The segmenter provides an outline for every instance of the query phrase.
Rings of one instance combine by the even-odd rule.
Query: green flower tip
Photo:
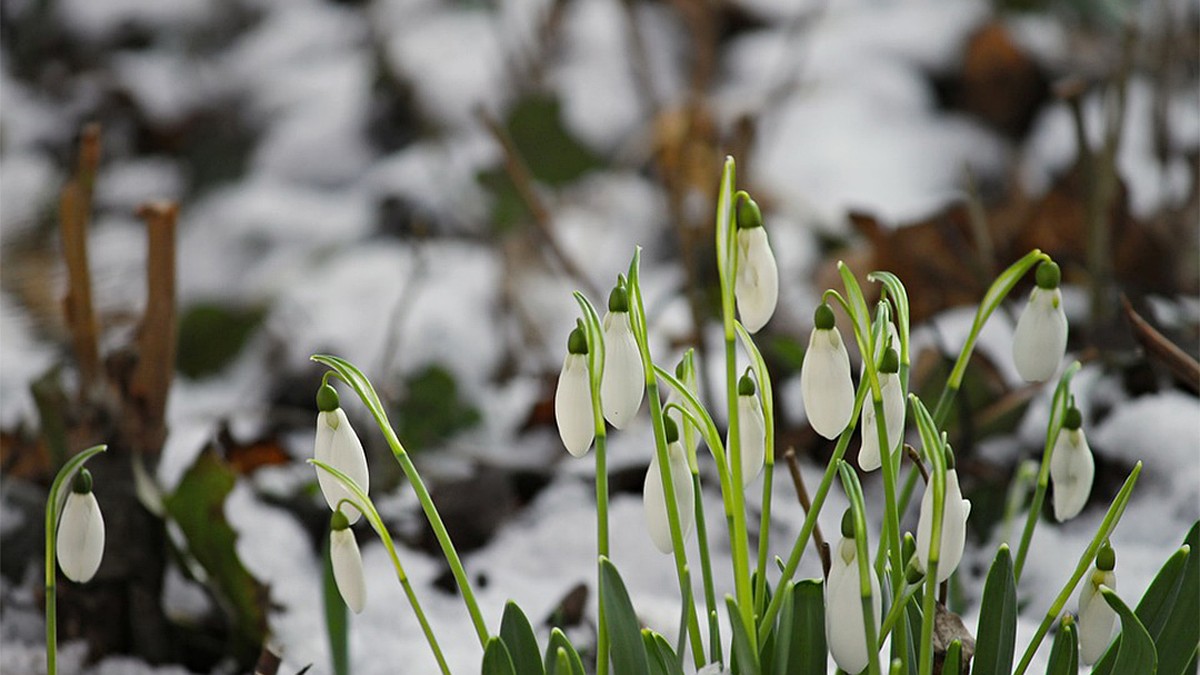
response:
[[[841,532],[843,536],[849,539],[853,539],[855,536],[855,530],[853,513],[852,509],[847,508],[843,515],[841,523]]]
[[[1082,425],[1082,416],[1081,412],[1077,407],[1071,406],[1067,410],[1064,416],[1063,423],[1063,427],[1072,431],[1080,429]]]
[[[678,426],[674,420],[669,416],[664,415],[663,419],[664,433],[666,440],[668,444],[677,442],[679,439],[679,433]]]
[[[316,400],[319,411],[324,412],[332,412],[340,407],[339,395],[333,386],[327,383],[323,383],[317,393]]]
[[[889,347],[884,353],[880,368],[880,372],[888,374],[894,374],[898,372],[899,368],[899,357],[896,350]]]
[[[749,369],[744,373],[738,381],[738,396],[751,396],[755,395],[756,387],[754,380],[750,375]]]
[[[1061,271],[1058,265],[1051,261],[1041,262],[1036,270],[1035,275],[1037,286],[1043,289],[1050,290],[1056,289],[1060,285],[1061,279]]]
[[[82,468],[75,476],[72,485],[72,491],[78,494],[87,494],[91,492],[93,487],[93,479],[91,473],[87,468]]]
[[[1073,624],[1075,623],[1075,619],[1071,613],[1068,612],[1063,615],[1060,626],[1060,629],[1068,629],[1072,628]]]
[[[611,290],[608,300],[608,308],[610,312],[629,312],[628,294],[620,280],[617,285]]]
[[[1096,559],[1096,569],[1106,572],[1111,571],[1115,568],[1115,552],[1109,543],[1105,541],[1098,553]]]
[[[331,530],[336,531],[341,531],[347,529],[350,525],[348,518],[343,513],[340,508],[333,512],[330,523]]]
[[[756,202],[747,195],[740,202],[737,217],[738,229],[750,229],[762,226],[762,217],[760,209]]]
[[[956,469],[956,459],[952,449],[949,445],[946,445],[944,449],[944,453],[946,468],[947,471]]]
[[[568,340],[568,351],[570,354],[585,355],[589,352],[586,338],[583,329],[578,326],[571,331]]]
[[[920,583],[924,578],[925,574],[919,563],[918,559],[914,557],[910,560],[905,569],[905,576],[906,582],[910,585],[915,585]]]
[[[675,374],[676,378],[682,382],[686,382],[686,363],[683,359],[675,366]]]
[[[911,560],[914,555],[916,555],[916,542],[911,532],[905,532],[904,538],[902,544],[902,560],[906,561]]]
[[[835,324],[835,317],[832,309],[827,303],[823,303],[816,308],[814,315],[814,322],[815,328],[822,330],[829,330],[834,328]]]

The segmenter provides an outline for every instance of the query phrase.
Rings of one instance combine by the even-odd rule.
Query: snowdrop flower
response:
[[[754,381],[747,370],[738,383],[739,440],[741,457],[743,485],[748,485],[757,478],[763,467],[765,459],[765,421]]]
[[[1051,458],[1050,478],[1054,486],[1053,503],[1055,519],[1061,522],[1074,518],[1084,507],[1089,497],[1094,477],[1094,460],[1085,436],[1081,428],[1082,418],[1080,411],[1072,404],[1065,414],[1063,424],[1057,436]]]
[[[680,442],[677,425],[668,417],[663,417],[664,429],[668,444],[667,451],[670,475],[672,479],[682,538],[686,540],[693,526],[695,501],[691,475],[686,454]],[[656,547],[663,553],[671,553],[673,549],[666,500],[661,478],[657,453],[653,453],[644,483],[643,496],[644,513],[649,533]]]
[[[575,327],[568,338],[568,353],[565,358],[555,394],[555,414],[560,436],[566,449],[575,457],[583,457],[591,446],[595,433],[595,426],[593,418],[592,397],[588,366],[588,346],[581,327]]]
[[[361,442],[340,405],[337,391],[327,383],[318,390],[317,403],[320,411],[318,415],[314,457],[347,475],[366,493],[369,489],[369,478],[367,462]],[[337,478],[318,468],[317,475],[320,488],[330,508],[336,510],[343,499],[351,499],[352,495]],[[361,514],[352,506],[345,506],[349,523],[357,522]]]
[[[640,351],[631,327],[627,293],[619,282],[609,295],[609,310],[603,320],[603,336],[605,348],[605,358],[600,391],[604,417],[617,429],[623,429],[637,412],[642,401],[644,390],[644,372]]]
[[[937,575],[937,582],[940,583],[948,579],[960,563],[965,543],[966,524],[971,508],[971,502],[962,498],[952,450],[947,445],[946,452],[947,469],[945,479],[945,497]],[[916,540],[917,559],[922,570],[928,570],[934,503],[932,479],[927,485],[921,502]]]
[[[814,318],[814,326],[801,368],[801,390],[806,414],[810,424],[820,435],[828,439],[834,439],[845,429],[852,415],[855,395],[850,373],[849,357],[836,326],[833,312],[828,304],[823,303],[817,308]]]
[[[1068,323],[1062,307],[1062,296],[1059,287],[1061,275],[1058,265],[1052,262],[1042,262],[1036,270],[1036,286],[1031,293],[1029,300],[1017,323],[1013,339],[1013,353],[1015,365],[1021,377],[1027,381],[1043,382],[1051,378],[1057,371],[1066,349],[1068,330]]]
[[[769,321],[775,311],[778,295],[778,270],[762,220],[761,213],[756,203],[747,197],[739,204],[736,239],[737,271],[734,290],[741,322],[750,333],[756,333]]]
[[[848,509],[842,521],[842,537],[832,551],[830,570],[826,581],[825,598],[826,637],[830,652],[839,668],[849,673],[859,673],[867,667],[869,658],[863,612],[860,578],[852,519]],[[872,571],[870,575],[872,616],[877,636],[880,627],[881,607],[880,583]]]
[[[899,358],[895,350],[890,348],[885,352],[879,374],[888,450],[893,451],[898,445],[902,437],[905,421],[905,397],[898,374],[899,366]],[[881,467],[881,457],[874,405],[866,404],[862,407],[861,422],[862,445],[858,459],[859,466],[865,471],[872,471]]]
[[[1116,613],[1100,593],[1100,585],[1116,590],[1116,579],[1113,570],[1115,566],[1115,553],[1106,541],[1097,555],[1095,568],[1081,589],[1079,603],[1078,631],[1080,647],[1080,660],[1087,665],[1095,663],[1104,653],[1112,640],[1116,617]]]
[[[92,491],[92,475],[87,469],[81,469],[74,478],[71,492],[66,499],[59,520],[56,539],[56,553],[59,566],[67,578],[78,583],[87,582],[94,576],[101,562],[105,544],[105,525],[98,503]]]
[[[365,603],[365,582],[361,554],[347,516],[338,508],[331,517],[330,542],[330,557],[333,574],[339,592],[347,606],[355,613],[361,613]]]

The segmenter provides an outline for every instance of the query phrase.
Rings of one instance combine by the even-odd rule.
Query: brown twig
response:
[[[608,297],[586,276],[575,262],[562,248],[553,230],[552,217],[536,191],[532,175],[508,133],[504,128],[486,109],[480,107],[475,110],[477,116],[494,138],[503,152],[505,170],[521,198],[525,203],[533,217],[533,222],[551,254],[561,267],[563,271],[576,280],[592,297],[604,300]]]
[[[789,447],[784,454],[799,502],[806,514],[811,510],[811,502],[804,483],[794,448]],[[826,577],[831,567],[829,547],[826,543],[818,522],[814,523],[813,536],[813,544],[821,561]]]
[[[914,447],[906,443],[904,446],[905,452],[910,459],[920,472],[925,484],[928,485],[930,478],[928,470],[924,464],[919,453],[915,449]]]
[[[130,384],[130,393],[139,410],[141,433],[134,436],[140,446],[135,450],[156,455],[165,439],[165,414],[167,398],[174,370],[177,336],[175,284],[176,280],[176,260],[175,235],[178,205],[168,202],[150,202],[139,207],[137,215],[146,222],[148,238],[147,279],[147,306],[138,332],[138,359]]]
[[[1127,297],[1123,293],[1120,298],[1124,313],[1131,326],[1134,336],[1150,356],[1156,359],[1168,368],[1174,378],[1194,393],[1200,394],[1200,362],[1185,352],[1159,332],[1137,312],[1133,308]]]
[[[77,174],[64,186],[60,198],[60,220],[64,255],[68,278],[68,289],[64,301],[64,311],[80,373],[80,393],[86,397],[95,391],[99,381],[100,370],[98,344],[98,329],[93,303],[87,240],[87,226],[91,208],[91,195],[100,156],[100,127],[96,124],[88,124],[82,133]]]

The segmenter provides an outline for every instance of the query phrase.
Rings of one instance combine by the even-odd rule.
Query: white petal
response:
[[[333,573],[338,590],[346,604],[354,613],[361,613],[365,603],[365,582],[361,554],[353,533],[349,528],[334,530],[330,532],[330,553]]]
[[[105,528],[102,514],[93,492],[82,494],[71,491],[65,502],[58,526],[56,541],[56,552],[59,565],[67,578],[78,583],[86,582],[94,576],[102,560],[105,543]]]
[[[848,562],[841,553],[845,549],[853,550],[853,541],[843,538],[833,552],[831,568],[825,588],[826,633],[829,650],[839,668],[849,673],[859,673],[867,667],[869,659],[863,616],[859,573],[856,556],[851,555]],[[878,634],[881,612],[881,598],[879,580],[871,573],[873,620]]]
[[[905,406],[904,397],[898,375],[893,373],[880,374],[880,382],[888,446],[889,450],[895,450],[901,439],[905,420]],[[881,457],[879,447],[874,405],[869,401],[864,404],[862,411],[860,429],[862,440],[862,447],[859,454],[859,465],[865,471],[873,471],[881,466]]]
[[[813,329],[801,371],[801,391],[806,414],[810,424],[820,435],[828,439],[834,439],[847,427],[853,412],[854,402],[854,388],[851,380],[849,358],[839,332],[835,329]]]
[[[1102,597],[1094,580],[1089,578],[1085,583],[1080,596],[1080,611],[1078,623],[1079,628],[1080,658],[1084,664],[1091,665],[1101,657],[1111,642],[1116,621],[1116,613]],[[1115,575],[1111,572],[1103,573],[1104,585],[1115,590]]]
[[[1080,513],[1089,498],[1094,478],[1094,460],[1082,429],[1071,430],[1061,429],[1057,437],[1051,459],[1050,478],[1053,485],[1053,504],[1055,517],[1060,523],[1073,518]]]
[[[654,453],[644,481],[643,494],[643,507],[648,531],[656,547],[663,553],[671,553],[673,549],[670,531],[669,521],[657,454]],[[668,456],[680,523],[681,533],[686,542],[694,521],[694,495],[691,475],[684,452],[680,443],[676,442],[668,445]]]
[[[338,408],[333,411],[318,413],[317,432],[314,456],[318,460],[326,463],[348,476],[365,492],[369,492],[369,476],[366,458],[362,445],[343,409]],[[342,499],[354,500],[353,496],[338,479],[318,468],[317,475],[321,490],[331,509],[336,510]],[[361,515],[357,509],[348,504],[341,508],[351,524],[356,522]]]
[[[630,325],[629,312],[609,313],[604,317],[603,328],[605,351],[605,360],[601,383],[601,398],[604,416],[616,428],[623,429],[636,414],[642,401],[645,380],[641,355]]]
[[[765,422],[757,395],[747,396],[738,395],[738,402],[740,450],[742,461],[742,471],[743,485],[748,485],[757,478],[763,467],[765,459]]]
[[[1013,338],[1013,357],[1018,372],[1025,381],[1043,382],[1052,378],[1057,371],[1065,353],[1068,333],[1068,324],[1062,306],[1060,289],[1048,290],[1036,288],[1031,293],[1029,300],[1018,321]]]
[[[594,438],[595,430],[586,355],[569,353],[564,360],[563,366],[557,386],[555,398],[555,413],[560,436],[567,450],[575,457],[582,457],[588,452]]]
[[[956,470],[951,469],[946,472],[946,483],[945,504],[943,512],[942,533],[939,549],[937,579],[938,583],[945,581],[952,575],[961,561],[965,543],[966,523],[970,510],[970,502],[962,498]],[[926,488],[921,504],[916,539],[918,565],[924,570],[928,569],[933,513],[933,489],[931,483]]]
[[[762,226],[748,229],[740,229],[737,234],[738,271],[735,281],[735,296],[741,322],[750,333],[755,333],[769,321],[775,311],[778,295],[778,272],[776,262],[770,247],[766,232]]]

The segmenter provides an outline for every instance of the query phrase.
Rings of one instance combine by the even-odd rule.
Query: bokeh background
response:
[[[1074,387],[1098,462],[1092,500],[1077,521],[1040,524],[1023,589],[1022,636],[1028,636],[1132,464],[1143,459],[1147,469],[1115,542],[1123,591],[1136,598],[1200,513],[1200,415],[1194,361],[1164,356],[1167,343],[1196,359],[1200,318],[1198,174],[1200,143],[1200,6],[1195,1],[957,0],[512,0],[4,0],[0,5],[0,543],[0,646],[5,674],[43,671],[41,520],[46,488],[63,457],[97,441],[114,447],[94,464],[110,533],[105,562],[93,584],[61,588],[64,670],[103,673],[242,672],[266,644],[284,659],[278,672],[330,672],[321,596],[321,548],[328,516],[309,466],[319,370],[307,356],[330,351],[354,361],[373,379],[452,529],[493,625],[509,597],[519,602],[543,632],[554,623],[588,645],[595,616],[590,462],[572,461],[560,447],[551,410],[554,383],[577,310],[569,292],[578,288],[599,304],[639,244],[655,358],[668,367],[693,346],[704,365],[706,401],[720,391],[719,326],[712,229],[717,178],[725,155],[738,159],[738,180],[761,204],[781,273],[780,307],[759,338],[776,382],[780,449],[794,447],[811,486],[833,448],[806,427],[797,378],[814,307],[839,258],[860,273],[889,268],[908,283],[915,319],[914,388],[935,399],[984,289],[998,271],[1036,246],[1063,265],[1073,356],[1086,362]],[[986,563],[1015,526],[1003,516],[1009,483],[1042,448],[1049,391],[1019,381],[1008,350],[1025,285],[985,331],[951,429],[972,514],[970,540],[952,605],[971,625]],[[431,536],[370,418],[346,390],[342,398],[372,457],[372,488],[457,673],[477,669],[480,652]],[[629,430],[612,435],[614,553],[645,622],[671,636],[678,613],[670,561],[656,554],[641,526],[640,489],[653,440],[645,413]],[[358,674],[435,671],[381,546],[359,527],[369,576],[367,610],[350,621],[350,655]],[[771,551],[785,554],[803,516],[788,483],[777,484]],[[1135,329],[1120,297],[1154,329]],[[717,555],[718,584],[729,587],[727,558]],[[707,480],[710,514],[720,507],[714,481]],[[820,574],[811,554],[800,573]]]

